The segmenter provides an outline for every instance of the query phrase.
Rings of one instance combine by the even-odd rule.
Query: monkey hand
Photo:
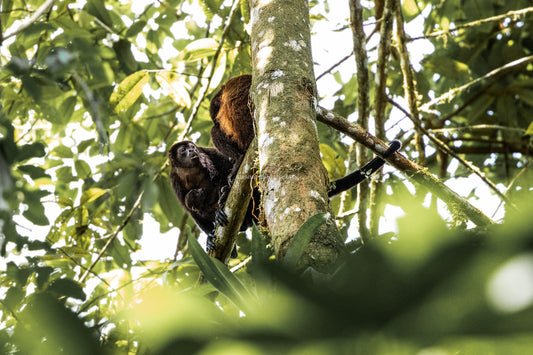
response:
[[[215,241],[216,237],[213,230],[212,232],[208,233],[206,243],[206,249],[208,252],[216,249],[216,245],[214,241]]]
[[[215,227],[216,229],[216,225],[226,226],[229,222],[228,217],[225,212],[221,209],[218,209],[215,214],[215,223],[216,223]]]
[[[216,245],[214,241],[215,241],[216,237],[213,230],[211,233],[208,233],[206,243],[206,249],[208,252],[212,250],[216,250]],[[235,244],[234,246],[231,253],[231,258],[237,258],[238,256],[237,248]]]

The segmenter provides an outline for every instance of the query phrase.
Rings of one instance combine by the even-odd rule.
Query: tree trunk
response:
[[[328,177],[320,157],[316,124],[316,90],[310,44],[310,30],[308,2],[304,0],[290,1],[278,1],[250,0],[253,82],[251,90],[254,107],[253,113],[256,126],[262,199],[266,224],[272,236],[276,255],[282,260],[296,231],[311,216],[320,212],[329,212],[331,216],[327,223],[314,235],[299,265],[300,269],[311,266],[319,270],[328,270],[338,258],[342,243],[334,221],[327,195]]]

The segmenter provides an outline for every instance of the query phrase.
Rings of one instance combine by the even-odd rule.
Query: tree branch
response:
[[[410,179],[424,186],[447,204],[449,209],[454,215],[463,216],[467,218],[479,226],[484,226],[496,223],[488,217],[466,200],[430,174],[422,167],[412,162],[399,153],[396,153],[387,159],[387,162],[399,170]],[[379,155],[381,155],[387,150],[387,145],[383,142],[370,134],[357,125],[351,123],[342,117],[319,106],[317,112],[317,119],[322,122],[342,132]]]
[[[23,31],[34,23],[46,12],[53,6],[56,0],[48,0],[40,7],[34,12],[32,16],[25,21],[16,29],[10,32],[10,31],[6,32],[2,39],[2,41],[13,36],[15,36],[19,33]]]
[[[217,226],[215,233],[215,249],[208,252],[209,255],[216,258],[226,264],[227,264],[245,216],[250,202],[253,190],[251,186],[252,178],[255,173],[255,161],[257,157],[257,139],[254,139],[250,145],[238,171],[224,207],[224,211],[228,218],[229,223],[225,226]]]
[[[459,30],[462,29],[478,26],[487,23],[492,22],[496,22],[510,17],[511,18],[515,19],[521,16],[523,16],[533,11],[533,7],[529,7],[516,11],[510,11],[504,14],[491,17],[479,20],[456,26],[454,28],[450,28],[446,30],[437,31],[423,36],[417,37],[412,38],[411,41],[413,41],[421,39],[425,39],[433,37],[437,37],[450,34]]]
[[[532,62],[533,62],[533,56],[528,56],[506,64],[498,68],[491,71],[485,75],[459,87],[453,89],[442,95],[419,107],[419,111],[428,111],[430,107],[442,102],[453,99],[460,92],[469,90],[477,84],[481,83],[483,81],[489,81],[489,83],[499,79],[499,78]]]

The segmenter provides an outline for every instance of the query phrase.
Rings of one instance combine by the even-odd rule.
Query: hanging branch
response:
[[[402,12],[401,4],[398,0],[395,7],[396,30],[396,34],[398,41],[398,48],[400,56],[400,64],[403,76],[403,80],[405,96],[408,103],[411,118],[418,123],[415,127],[415,143],[417,151],[419,155],[418,161],[423,167],[426,163],[425,146],[423,140],[423,135],[419,128],[421,124],[417,100],[418,96],[414,82],[413,71],[410,61],[406,45],[406,36],[403,25],[404,25],[403,13]]]
[[[368,59],[366,49],[366,37],[363,28],[363,9],[359,0],[350,0],[350,25],[352,29],[353,37],[353,44],[357,70],[358,94],[358,112],[357,123],[362,127],[368,130],[368,121],[370,108],[369,99],[370,86],[369,81]],[[368,182],[363,182],[357,186],[357,205],[359,210],[366,211],[370,204],[370,190]],[[371,237],[367,225],[367,213],[358,213],[358,228],[360,236],[363,240],[367,240]],[[356,150],[356,161],[357,165],[362,166],[363,162],[368,161],[368,152],[357,145]]]
[[[395,167],[410,179],[424,186],[447,204],[451,212],[456,216],[464,216],[479,226],[485,226],[495,223],[492,220],[475,207],[469,202],[433,176],[424,168],[412,162],[399,153],[395,153],[390,158],[386,159],[388,163]],[[349,122],[344,118],[336,114],[321,107],[317,107],[317,119],[322,122],[342,132],[379,155],[381,155],[386,151],[387,146],[384,142],[370,134],[359,126]]]

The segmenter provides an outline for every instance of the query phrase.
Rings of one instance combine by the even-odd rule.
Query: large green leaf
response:
[[[141,96],[143,88],[149,81],[149,75],[147,71],[142,70],[132,74],[122,81],[115,89],[111,95],[110,102],[114,107],[115,112],[119,113],[126,110],[135,103],[137,99]]]
[[[172,71],[160,71],[156,73],[156,79],[161,86],[169,95],[179,106],[190,107],[191,105],[191,101],[189,93],[185,85],[185,82],[182,77],[181,77]]]
[[[195,261],[198,265],[204,276],[218,290],[231,300],[235,305],[239,307],[244,311],[248,310],[250,306],[250,300],[252,299],[252,295],[243,283],[232,273],[228,270],[227,266],[218,260],[207,255],[198,242],[195,237],[190,234],[188,236],[188,242],[191,253]]]
[[[329,217],[329,213],[319,213],[310,217],[298,230],[290,244],[283,261],[284,265],[290,268],[295,268],[299,260],[303,254],[309,243],[311,238],[315,233],[319,227],[325,223]]]

